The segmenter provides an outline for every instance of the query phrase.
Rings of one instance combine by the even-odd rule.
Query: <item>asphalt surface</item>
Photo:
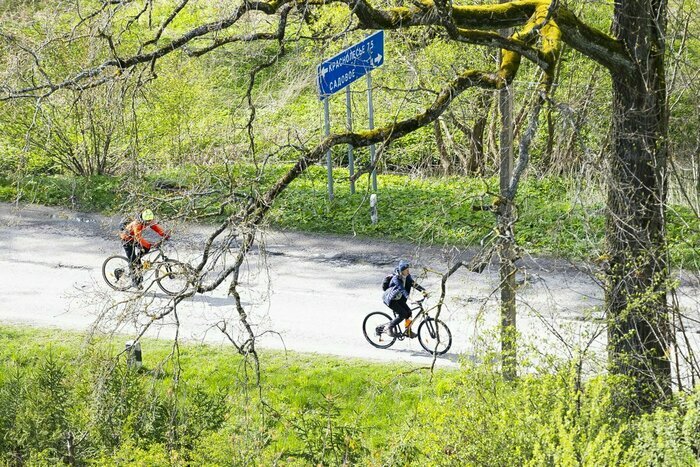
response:
[[[229,339],[219,330],[225,322],[227,332],[239,344],[244,338],[233,299],[227,295],[228,281],[211,293],[196,295],[178,305],[177,311],[153,322],[151,318],[171,302],[157,287],[148,288],[141,298],[133,292],[116,292],[105,285],[100,271],[105,257],[122,252],[116,235],[119,219],[49,207],[0,204],[0,322],[134,336],[150,323],[146,336],[170,339],[177,338],[226,345]],[[261,233],[258,244],[248,257],[240,282],[243,305],[258,338],[258,347],[379,360],[430,364],[432,360],[415,339],[398,342],[388,350],[375,349],[367,343],[360,328],[365,315],[374,310],[389,311],[381,302],[381,282],[402,257],[412,262],[414,276],[437,297],[440,277],[456,259],[470,260],[474,252],[434,248],[345,236],[333,236],[278,232]],[[523,334],[521,355],[542,363],[547,355],[569,356],[583,346],[599,357],[599,365],[604,368],[605,332],[602,319],[603,291],[588,269],[550,259],[527,258],[520,263],[518,298],[518,330]],[[461,269],[448,281],[447,305],[440,317],[451,328],[454,342],[449,352],[436,360],[439,366],[456,366],[461,359],[475,359],[488,347],[497,346],[499,316],[497,267],[493,264],[480,274]],[[167,225],[173,232],[173,244],[181,260],[197,262],[199,247],[213,227],[198,225]],[[700,291],[696,277],[684,275],[679,296],[684,313],[698,317]],[[700,327],[694,318],[685,323],[693,346],[699,348]],[[221,267],[210,273],[211,278]]]

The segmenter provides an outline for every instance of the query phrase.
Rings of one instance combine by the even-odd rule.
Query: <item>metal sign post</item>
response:
[[[367,73],[368,99],[369,130],[374,130],[374,112],[373,105],[372,88],[372,84],[371,73]],[[372,174],[372,189],[375,193],[377,191],[377,187],[376,168],[374,166],[376,162],[375,146],[373,143],[370,147],[370,161],[373,167]]]
[[[377,194],[373,192],[370,196],[371,219],[372,224],[376,224],[378,221],[378,213],[377,198]]]
[[[332,164],[332,158],[331,149],[329,148],[326,153],[328,178],[328,182],[327,183],[329,200],[333,200],[334,196],[333,187]],[[330,124],[329,99],[327,96],[324,100],[324,107],[325,129],[325,135],[326,137],[330,136]]]
[[[320,99],[324,101],[325,133],[326,137],[330,136],[329,96],[347,87],[346,94],[347,120],[348,131],[352,131],[351,98],[348,86],[365,75],[368,75],[368,88],[369,122],[370,130],[374,128],[371,77],[369,73],[374,69],[382,65],[384,61],[384,32],[380,30],[367,37],[360,42],[346,49],[335,56],[322,62],[317,69],[317,79]],[[328,190],[329,200],[333,198],[332,162],[330,148],[327,154],[328,178]],[[348,160],[350,176],[354,176],[354,162],[353,149],[350,145],[348,149]],[[374,145],[370,145],[370,163],[375,164],[375,152]],[[376,168],[372,175],[373,180],[372,185],[376,192]],[[351,181],[351,193],[355,192],[354,182]]]
[[[352,144],[348,144],[348,165],[350,181],[350,188],[351,194],[355,194],[355,183],[353,178],[354,174],[354,165],[353,148]],[[351,101],[350,84],[346,88],[346,101],[347,131],[352,133],[352,116]]]

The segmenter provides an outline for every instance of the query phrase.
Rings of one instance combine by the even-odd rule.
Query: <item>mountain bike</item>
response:
[[[429,312],[438,307],[436,305],[426,310],[423,306],[425,298],[415,301],[415,308],[410,308],[412,312],[418,311],[407,328],[398,325],[400,332],[393,337],[389,332],[389,326],[392,319],[387,313],[379,311],[371,312],[363,320],[363,333],[368,342],[375,347],[385,349],[390,347],[398,340],[417,337],[421,346],[430,354],[443,355],[448,351],[452,343],[452,335],[446,324],[440,320],[429,316]],[[412,329],[417,326],[417,332],[414,333]]]
[[[182,294],[193,284],[194,274],[190,266],[166,255],[162,247],[162,242],[158,242],[147,253],[139,248],[139,260],[141,264],[140,271],[132,271],[128,257],[120,255],[114,255],[107,258],[104,262],[102,268],[103,277],[109,286],[115,290],[126,291],[133,287],[135,283],[148,280],[155,276],[155,281],[159,288],[168,295],[175,296]],[[140,274],[141,281],[135,279],[134,274]]]

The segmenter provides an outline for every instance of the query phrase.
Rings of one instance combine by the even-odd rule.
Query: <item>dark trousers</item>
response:
[[[392,300],[389,306],[396,315],[396,317],[391,321],[390,326],[393,327],[397,325],[402,321],[410,317],[411,317],[412,313],[409,307],[405,298],[402,298],[398,300]]]
[[[135,242],[123,242],[122,245],[124,249],[126,255],[129,260],[129,264],[133,281],[135,283],[140,283],[142,280],[141,267],[140,256]]]

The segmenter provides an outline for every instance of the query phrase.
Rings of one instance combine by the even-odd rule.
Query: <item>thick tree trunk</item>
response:
[[[668,121],[664,75],[663,41],[666,5],[664,1],[622,0],[615,4],[616,36],[625,43],[637,66],[634,75],[613,75],[613,151],[611,165],[611,176],[608,194],[607,237],[610,259],[606,300],[610,320],[608,331],[611,371],[634,378],[637,397],[642,410],[653,406],[671,390],[670,344],[671,336],[666,293],[668,270],[665,236],[665,218],[667,147],[666,141]]]

